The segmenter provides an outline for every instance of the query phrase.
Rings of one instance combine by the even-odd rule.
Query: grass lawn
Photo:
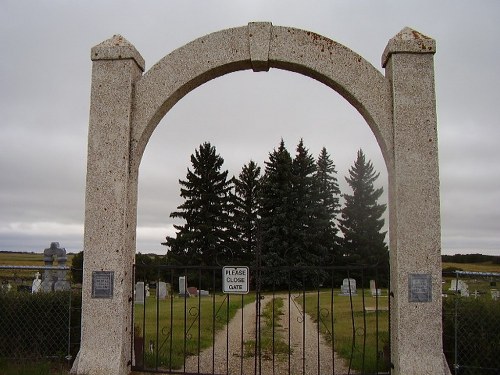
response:
[[[365,291],[365,295],[350,296],[338,296],[339,291],[335,290],[333,296],[331,290],[307,293],[305,297],[306,313],[310,315],[316,323],[320,317],[320,329],[328,343],[333,346],[334,350],[349,363],[353,369],[369,372],[375,372],[377,367],[381,371],[386,369],[384,360],[377,355],[382,352],[389,341],[388,328],[388,297],[373,298],[369,291]],[[296,301],[303,304],[303,298],[301,297]],[[383,295],[387,297],[387,291],[383,290]]]
[[[184,298],[175,296],[159,302],[153,297],[147,297],[145,305],[136,304],[134,323],[136,337],[143,337],[145,346],[144,359],[136,357],[137,364],[144,363],[146,368],[159,368],[178,369],[183,367],[185,356],[197,354],[212,345],[216,332],[224,328],[229,320],[233,318],[238,310],[255,299],[254,293],[243,296],[213,295],[200,298]],[[154,348],[153,352],[149,350],[150,346]]]

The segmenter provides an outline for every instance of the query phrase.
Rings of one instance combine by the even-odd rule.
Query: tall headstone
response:
[[[186,276],[180,276],[179,279],[179,295],[182,296],[189,296],[187,293],[187,280]]]
[[[135,303],[138,304],[144,304],[145,300],[145,289],[144,282],[137,282],[135,288]]]
[[[161,300],[165,300],[168,294],[167,291],[167,285],[165,282],[161,281],[159,282],[158,282],[156,291],[157,293],[157,299]]]

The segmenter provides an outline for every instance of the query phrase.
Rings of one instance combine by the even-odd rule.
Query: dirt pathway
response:
[[[201,351],[200,356],[192,356],[186,359],[186,365],[185,372],[192,373],[236,374],[247,375],[259,373],[256,369],[261,369],[260,374],[271,375],[287,374],[290,368],[290,374],[347,374],[347,369],[343,361],[335,354],[332,361],[332,349],[320,335],[318,344],[318,337],[317,326],[306,313],[305,322],[300,305],[294,303],[292,299],[288,304],[288,294],[274,296],[284,300],[283,313],[279,323],[281,327],[276,329],[282,340],[288,344],[289,334],[292,350],[289,361],[288,355],[276,355],[273,362],[272,356],[262,356],[260,362],[253,356],[245,356],[245,349],[242,345],[242,335],[245,342],[255,340],[255,322],[256,306],[255,302],[248,304],[231,320],[226,329],[216,333],[215,346]],[[269,295],[262,300],[261,312],[267,303],[273,301]],[[229,350],[226,357],[226,346]],[[261,324],[264,324],[263,318]]]

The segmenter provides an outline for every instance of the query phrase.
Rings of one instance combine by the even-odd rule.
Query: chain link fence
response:
[[[72,270],[68,267],[30,266],[12,266],[0,265],[0,359],[5,359],[11,361],[30,361],[47,360],[71,363],[79,349],[80,341],[81,297],[81,286],[71,282],[70,273],[81,272],[77,270]]]
[[[485,375],[500,374],[500,273],[491,273],[457,271],[444,275],[443,302],[443,340],[445,354],[451,371],[456,375]]]

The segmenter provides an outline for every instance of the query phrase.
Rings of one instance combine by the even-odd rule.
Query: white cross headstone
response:
[[[42,282],[40,278],[38,278],[42,275],[37,271],[35,274],[35,280],[33,280],[32,287],[32,293],[37,293],[39,292],[41,288],[41,284]]]

